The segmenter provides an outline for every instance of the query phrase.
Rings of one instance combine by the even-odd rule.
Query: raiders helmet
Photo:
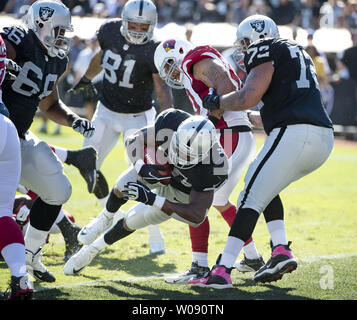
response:
[[[72,32],[73,28],[71,22],[71,15],[69,10],[62,2],[55,0],[40,0],[33,3],[29,9],[25,21],[28,28],[32,30],[43,45],[47,50],[48,55],[52,57],[58,57],[62,59],[66,57],[69,51],[71,43],[71,39],[64,36],[65,32],[68,31]]]
[[[266,16],[262,15],[252,15],[243,20],[239,25],[237,29],[236,36],[236,41],[234,44],[238,52],[244,53],[247,49],[250,44],[260,39],[267,38],[275,38],[279,37],[279,33],[278,28],[274,21],[270,18]]]
[[[164,41],[159,44],[155,51],[154,58],[154,62],[156,67],[159,72],[160,77],[171,87],[175,89],[182,89],[184,86],[182,82],[183,74],[180,66],[184,57],[193,47],[193,45],[187,41],[183,40],[178,40],[170,39]],[[179,77],[171,77],[175,71],[179,72]]]
[[[206,158],[213,146],[217,141],[216,129],[211,121],[202,116],[191,116],[180,124],[177,130],[172,137],[169,148],[168,156],[170,163],[179,168],[183,169],[187,169],[191,168]]]
[[[154,29],[157,23],[157,12],[156,7],[152,1],[148,0],[129,0],[125,5],[122,11],[122,26],[121,31],[124,37],[130,42],[134,44],[145,44],[151,39],[153,35]],[[128,23],[131,22],[145,24],[149,24],[149,29],[145,32],[137,32],[129,29]]]

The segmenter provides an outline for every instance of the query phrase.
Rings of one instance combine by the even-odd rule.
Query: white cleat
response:
[[[80,273],[85,267],[89,265],[94,258],[94,257],[101,251],[92,245],[85,245],[87,246],[82,247],[80,251],[79,251],[70,258],[66,263],[64,267],[64,273],[67,275],[75,275]]]
[[[95,218],[87,225],[82,228],[79,233],[77,238],[79,242],[83,243],[81,244],[87,245],[91,244],[100,235],[110,227],[111,227],[113,222],[113,218],[108,218],[103,211],[100,215]]]

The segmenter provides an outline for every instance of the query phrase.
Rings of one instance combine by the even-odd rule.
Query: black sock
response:
[[[73,157],[77,151],[75,150],[67,150],[67,157],[65,161],[64,162],[69,165],[73,164]]]
[[[39,230],[45,231],[49,231],[57,218],[62,206],[60,205],[51,205],[46,203],[39,197],[37,197],[32,206],[30,212],[30,225]]]
[[[109,197],[106,204],[106,210],[109,212],[114,213],[118,211],[121,206],[127,202],[128,201],[123,198],[118,198],[120,197],[116,196],[113,190],[111,190]]]
[[[282,202],[279,195],[277,195],[268,205],[263,212],[266,223],[267,223],[274,220],[284,220],[284,210]]]
[[[232,236],[240,239],[245,242],[250,238],[253,232],[257,222],[259,218],[259,213],[253,209],[247,208],[241,209],[243,208],[239,208],[229,233],[229,236]]]
[[[124,228],[123,223],[124,225],[124,219],[121,219],[108,231],[104,234],[104,241],[108,244],[110,245],[123,238],[134,232],[136,230],[132,231],[128,231]]]

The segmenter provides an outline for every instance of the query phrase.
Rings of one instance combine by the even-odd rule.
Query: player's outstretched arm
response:
[[[44,114],[47,117],[51,120],[61,125],[66,126],[70,126],[76,131],[82,134],[86,137],[91,137],[94,133],[94,128],[91,122],[88,120],[80,117],[69,109],[59,98],[57,90],[57,81],[50,95],[40,101],[39,106],[40,109]]]
[[[159,74],[153,74],[152,76],[155,90],[158,101],[159,102],[160,112],[169,108],[173,108],[173,98],[172,93],[170,87],[166,85],[165,81],[160,78]]]

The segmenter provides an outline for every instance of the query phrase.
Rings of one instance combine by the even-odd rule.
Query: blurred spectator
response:
[[[353,42],[353,46],[345,50],[342,54],[342,56],[341,61],[346,68],[347,68],[350,78],[354,79],[357,83],[357,30],[355,30],[351,32],[352,42]]]
[[[276,7],[273,6],[277,3],[269,1],[272,7],[271,15],[270,17],[274,20],[277,25],[286,25],[293,24],[297,25],[298,15],[298,11],[296,6],[292,0],[279,0],[279,1]]]
[[[195,18],[196,22],[225,22],[226,18],[227,10],[227,5],[225,1],[203,0],[198,0],[197,4],[197,8]]]
[[[312,59],[315,66],[316,71],[317,79],[319,85],[324,106],[329,113],[331,112],[333,105],[333,95],[334,97],[333,89],[331,85],[327,74],[325,70],[325,65],[324,61],[320,56],[317,51],[316,47],[310,44],[305,49]]]
[[[346,6],[345,7],[346,27],[349,29],[353,30],[357,30],[357,0],[347,0]]]
[[[345,22],[344,24],[345,19],[344,14],[344,4],[342,1],[338,0],[329,0],[323,4],[320,9],[320,13],[321,17],[320,22],[320,27],[335,27],[340,28],[344,27]]]
[[[231,2],[228,13],[227,14],[227,21],[238,24],[247,17],[252,14],[254,14],[253,9],[254,5],[253,4],[253,0],[242,0],[238,1],[235,1]]]
[[[197,5],[197,1],[187,0],[182,0],[178,1],[172,2],[173,6],[173,19],[176,23],[180,24],[194,21],[194,15],[196,11]]]
[[[173,17],[174,5],[178,2],[175,0],[158,0],[157,2],[156,0],[156,5],[158,13],[158,24],[159,24],[163,25],[173,21]]]
[[[315,30],[319,28],[319,24],[320,10],[321,5],[319,1],[317,0],[303,0],[301,1],[300,22],[300,26],[305,29],[311,29],[309,28],[315,29]]]

